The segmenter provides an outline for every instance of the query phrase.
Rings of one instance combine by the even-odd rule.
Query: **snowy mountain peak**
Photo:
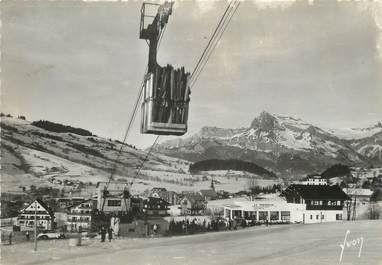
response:
[[[280,172],[297,169],[318,171],[325,168],[329,164],[337,163],[350,164],[358,164],[365,163],[382,164],[382,139],[381,135],[382,127],[380,123],[372,127],[361,129],[350,129],[342,130],[324,129],[299,119],[270,113],[263,111],[251,122],[250,127],[234,129],[211,127],[205,127],[197,134],[176,143],[170,141],[161,143],[156,149],[166,154],[195,161],[206,159],[238,159],[247,160]]]
[[[260,115],[253,120],[250,126],[250,128],[255,128],[264,131],[271,131],[277,128],[281,128],[280,127],[277,117],[265,111],[262,111]]]

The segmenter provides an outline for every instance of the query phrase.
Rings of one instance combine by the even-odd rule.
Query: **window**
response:
[[[322,214],[321,217],[322,220],[324,220],[324,214]]]
[[[290,221],[290,211],[282,211],[281,214],[281,220],[284,221]]]
[[[310,215],[310,219],[312,220],[313,219],[313,215]]]
[[[319,220],[319,215],[316,215],[316,220]]]
[[[336,214],[336,220],[342,220],[342,214]]]
[[[108,200],[108,206],[114,206],[112,207],[121,206],[121,200]]]
[[[270,214],[270,220],[279,220],[279,212],[277,211],[271,211]]]
[[[267,220],[268,214],[268,212],[264,211],[259,211],[259,221],[262,220]]]

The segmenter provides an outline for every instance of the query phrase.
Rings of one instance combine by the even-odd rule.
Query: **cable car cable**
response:
[[[191,81],[191,85],[189,86],[193,87],[197,80],[207,63],[212,54],[212,53],[216,47],[225,31],[227,28],[232,18],[236,12],[241,2],[240,1],[236,2],[238,3],[233,11],[231,16],[229,17],[228,21],[225,25],[223,29],[220,33],[217,40],[207,56],[206,59],[198,72],[195,78]]]
[[[228,11],[230,9],[231,3],[234,1],[232,0],[227,7],[220,20],[211,37],[207,45],[198,61],[192,73],[191,74],[191,80],[195,72],[202,60],[207,50],[215,36]]]
[[[122,152],[125,143],[127,139],[129,133],[132,127],[133,123],[135,119],[139,104],[139,103],[141,99],[145,81],[145,77],[147,73],[148,68],[146,65],[145,73],[142,80],[140,88],[137,95],[133,109],[133,111],[130,117],[129,123],[124,135],[122,143],[117,156],[115,160],[114,161],[114,165],[112,169],[111,174],[106,185],[106,189],[108,187],[117,169],[117,162],[118,162]],[[158,43],[158,49],[159,49],[161,42],[163,38],[166,27],[166,25],[160,35]]]
[[[219,42],[229,23],[237,9],[240,3],[239,1],[237,5],[234,10],[233,8],[235,4],[235,2],[228,14],[225,18],[224,24],[223,24],[215,38],[205,55],[204,59],[199,66],[197,70],[194,74],[191,79],[191,86],[192,88],[196,80],[207,63],[212,53]],[[226,22],[228,18],[228,22],[226,24]]]
[[[210,57],[218,42],[222,36],[231,20],[237,9],[240,4],[241,3],[235,0],[232,0],[227,7],[215,30],[211,37],[198,62],[193,71],[193,73],[191,76],[191,80],[193,74],[197,73],[196,79],[195,79],[191,86],[193,86],[204,67],[208,61]],[[132,184],[137,176],[138,177],[140,172],[157,142],[159,138],[159,134],[155,140],[153,144],[149,150],[145,159],[138,170],[137,173],[133,179]],[[160,45],[161,38],[160,38],[158,46]],[[200,64],[202,68],[199,72]],[[237,2],[238,4],[234,7]],[[227,18],[228,22],[226,24]],[[212,46],[212,51],[211,49]]]

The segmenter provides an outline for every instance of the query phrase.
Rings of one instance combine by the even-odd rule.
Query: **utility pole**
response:
[[[37,249],[37,199],[35,202],[34,209],[35,207],[34,220],[34,250],[36,253]]]

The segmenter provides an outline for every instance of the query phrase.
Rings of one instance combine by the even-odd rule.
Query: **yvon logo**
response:
[[[358,255],[358,259],[359,257],[360,259],[362,250],[364,239],[363,237],[356,238],[352,240],[348,240],[348,235],[350,234],[350,230],[347,230],[345,236],[344,240],[342,244],[340,244],[341,252],[339,262],[341,262],[343,257],[343,255],[345,248],[359,248]]]

